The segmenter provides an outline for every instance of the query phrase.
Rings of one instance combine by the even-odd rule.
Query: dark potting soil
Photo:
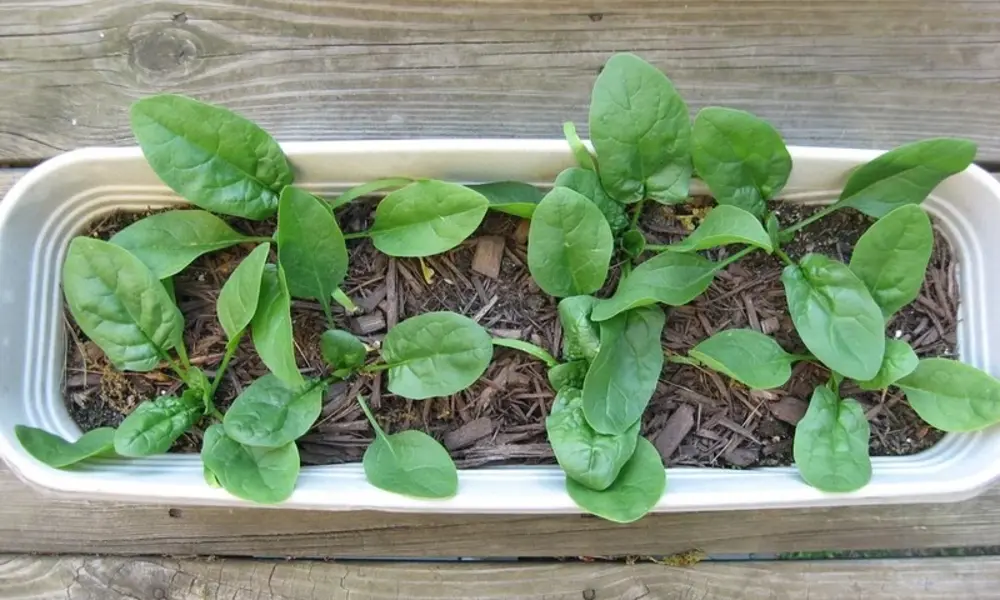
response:
[[[351,271],[343,288],[362,310],[353,316],[335,306],[337,326],[355,333],[370,345],[378,345],[388,328],[409,317],[434,310],[451,310],[469,316],[498,336],[529,340],[558,355],[561,339],[555,300],[542,293],[529,277],[526,255],[527,221],[490,213],[477,234],[451,252],[422,260],[390,258],[375,251],[368,240],[349,241]],[[444,443],[461,469],[486,465],[554,463],[543,425],[553,399],[542,363],[520,352],[498,348],[485,375],[472,387],[451,397],[422,401],[407,400],[385,392],[381,375],[359,377],[330,386],[320,420],[298,443],[303,464],[358,462],[374,435],[354,399],[364,394],[387,432],[419,427]],[[793,426],[803,415],[813,388],[827,378],[824,370],[809,363],[798,363],[788,384],[780,390],[752,391],[708,369],[667,363],[644,419],[643,434],[656,444],[668,465],[739,468],[791,464]],[[681,354],[712,334],[727,328],[750,327],[773,336],[790,352],[805,351],[787,315],[778,259],[757,251],[719,274],[707,292],[689,305],[669,310],[663,340],[665,348]],[[110,366],[97,346],[85,339],[66,314],[70,332],[64,393],[72,417],[85,430],[119,423],[140,401],[176,391],[180,384],[165,371],[122,373]],[[887,334],[908,341],[920,356],[952,356],[956,345],[957,265],[943,236],[939,235],[920,297],[888,323]],[[178,302],[186,320],[186,341],[192,361],[211,376],[222,357],[226,340],[216,318],[215,301],[222,284],[251,248],[251,244],[203,256],[174,279]],[[934,445],[943,435],[920,421],[900,392],[863,392],[845,383],[841,392],[861,402],[871,424],[870,452],[876,456],[913,454]],[[794,258],[810,251],[848,261],[853,244],[871,221],[858,212],[843,209],[803,230],[785,250]],[[317,342],[326,325],[318,303],[294,300],[292,312],[299,365],[308,376],[325,373]],[[696,205],[679,207],[647,206],[642,225],[653,243],[670,243],[687,234],[705,211]],[[245,339],[221,384],[216,403],[225,408],[252,381],[267,371]],[[105,239],[144,214],[118,213],[92,225],[89,233]],[[372,205],[357,203],[338,215],[345,232],[367,228]],[[782,223],[793,223],[816,209],[782,203],[776,206]],[[232,220],[233,226],[247,233],[269,236],[274,224]],[[173,451],[198,452],[201,442],[200,428],[179,439]],[[604,293],[613,290],[613,276]]]

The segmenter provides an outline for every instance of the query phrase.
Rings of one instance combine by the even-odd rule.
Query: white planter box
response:
[[[116,209],[141,209],[180,201],[153,174],[138,149],[84,149],[57,157],[36,168],[19,181],[0,204],[0,444],[0,455],[27,482],[50,490],[86,497],[186,504],[249,505],[205,484],[198,455],[168,455],[138,460],[98,459],[72,470],[55,470],[36,461],[22,450],[12,431],[17,423],[37,427],[73,440],[81,434],[65,408],[60,392],[65,348],[60,271],[67,243],[87,222]],[[978,433],[949,435],[931,450],[906,458],[874,458],[874,476],[868,487],[850,494],[825,494],[804,484],[792,468],[763,468],[751,471],[693,468],[669,468],[667,491],[654,511],[683,511],[951,501],[974,496],[1000,475],[1000,426]],[[374,142],[292,143],[283,145],[297,171],[297,184],[326,195],[367,180],[400,175],[433,177],[463,182],[518,179],[546,185],[573,160],[563,140],[421,140]],[[414,500],[379,490],[366,484],[360,464],[304,468],[294,495],[279,508],[491,513],[536,513],[579,512],[565,492],[559,467],[508,467],[461,471],[458,496],[444,501]],[[1000,320],[989,314],[990,299],[1000,298],[1000,278],[989,270],[1000,263],[1000,185],[980,168],[973,167],[943,183],[926,203],[953,244],[961,263],[959,353],[964,361],[1000,376]],[[793,147],[794,170],[784,196],[805,201],[829,201],[836,196],[850,169],[878,155],[873,151]]]

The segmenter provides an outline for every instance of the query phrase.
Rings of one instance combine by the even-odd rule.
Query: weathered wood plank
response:
[[[17,179],[27,172],[26,170],[14,169],[0,169],[0,200],[4,196]]]
[[[702,600],[769,600],[777,598],[802,598],[838,600],[849,597],[874,600],[907,599],[997,598],[999,582],[1000,557],[853,561],[703,563],[689,569],[647,564],[629,566],[613,564],[409,564],[289,562],[238,560],[193,560],[0,556],[0,600],[112,600],[168,598],[172,600],[310,600],[426,598],[513,599],[542,598],[556,600],[695,598]]]
[[[613,51],[634,50],[669,72],[695,109],[709,103],[748,108],[775,122],[795,144],[884,147],[923,136],[962,135],[982,143],[981,159],[1000,160],[1000,112],[995,83],[1000,76],[1000,5],[992,0],[841,0],[627,0],[467,0],[443,3],[430,0],[314,1],[303,0],[219,1],[22,0],[0,3],[0,160],[34,160],[79,146],[129,143],[126,108],[137,97],[159,91],[182,92],[240,109],[284,140],[440,136],[559,137],[563,120],[573,119],[585,127],[590,86],[601,65]]]

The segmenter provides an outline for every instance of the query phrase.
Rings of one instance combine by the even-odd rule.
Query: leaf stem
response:
[[[374,373],[384,371],[396,366],[388,363],[373,363],[375,364],[367,365],[359,370],[366,373]]]
[[[350,233],[347,233],[343,236],[345,240],[350,240],[363,238],[369,236],[369,231],[364,231]]]
[[[786,229],[780,231],[780,234],[790,234],[798,231],[838,210],[841,206],[836,203],[825,207],[807,218],[792,225]]]
[[[370,410],[362,395],[358,394],[357,400],[363,412],[375,431],[377,436],[384,439],[388,437],[387,436],[384,431],[377,422],[373,414]]]
[[[357,313],[360,309],[353,301],[341,288],[337,288],[332,295],[334,301],[350,314]]]
[[[269,243],[274,242],[274,238],[265,236],[252,236],[245,239],[246,242],[261,242],[259,243],[265,242]]]
[[[693,366],[700,367],[701,363],[694,359],[684,355],[675,353],[665,349],[665,356],[668,362]]]
[[[716,270],[719,271],[739,260],[758,249],[756,246],[748,246],[747,247],[739,251],[717,264]]]
[[[644,197],[637,203],[631,218],[631,228],[635,229],[639,220],[647,199]]]
[[[661,252],[669,250],[671,246],[670,245],[650,244],[645,244],[645,250],[650,251],[657,252]]]
[[[319,301],[328,325],[331,328],[336,329],[336,324],[333,317],[331,309],[330,298],[320,298]]]
[[[774,248],[774,252],[785,264],[790,266],[794,266],[796,264],[790,258],[782,249],[778,248]]]
[[[558,365],[559,361],[552,356],[548,351],[532,343],[521,340],[517,340],[497,337],[493,337],[492,340],[493,345],[514,349],[528,354],[542,361],[550,368]]]
[[[205,399],[208,408],[217,412],[214,406],[214,398],[219,386],[232,358],[236,351],[242,338],[246,329],[242,330],[233,338],[227,343],[224,356],[212,382],[210,390]]]

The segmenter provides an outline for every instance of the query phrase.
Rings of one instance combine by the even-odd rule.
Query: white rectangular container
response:
[[[37,427],[73,440],[81,434],[64,406],[61,390],[66,340],[59,281],[62,262],[69,240],[94,218],[117,209],[143,209],[181,202],[154,175],[137,148],[72,151],[42,164],[17,183],[0,205],[0,454],[21,479],[43,488],[80,497],[185,504],[250,505],[204,483],[198,455],[168,455],[142,459],[100,459],[71,470],[56,470],[38,462],[22,450],[12,431],[17,423]],[[933,448],[916,456],[874,459],[873,481],[862,490],[847,494],[827,494],[807,486],[791,468],[765,468],[749,471],[696,468],[669,468],[667,491],[654,511],[693,511],[946,501],[965,499],[980,492],[1000,475],[1000,426],[976,433],[951,434]],[[400,175],[431,177],[469,183],[510,178],[549,185],[558,172],[572,164],[572,156],[563,140],[416,140],[375,142],[290,143],[282,145],[297,170],[297,183],[317,193],[330,194],[367,180]],[[379,490],[366,484],[360,464],[304,468],[294,495],[279,508],[486,513],[553,513],[580,512],[565,492],[559,467],[504,467],[461,471],[458,496],[444,501],[414,500]],[[1000,263],[1000,235],[989,232],[1000,224],[1000,185],[982,169],[974,166],[944,182],[926,203],[952,243],[960,261],[961,308],[958,337],[960,357],[970,364],[1000,376],[1000,362],[994,349],[1000,342],[1000,319],[989,316],[988,298],[1000,298],[1000,278],[988,269]],[[819,203],[834,199],[850,170],[880,154],[874,151],[792,147],[794,169],[784,196]]]

